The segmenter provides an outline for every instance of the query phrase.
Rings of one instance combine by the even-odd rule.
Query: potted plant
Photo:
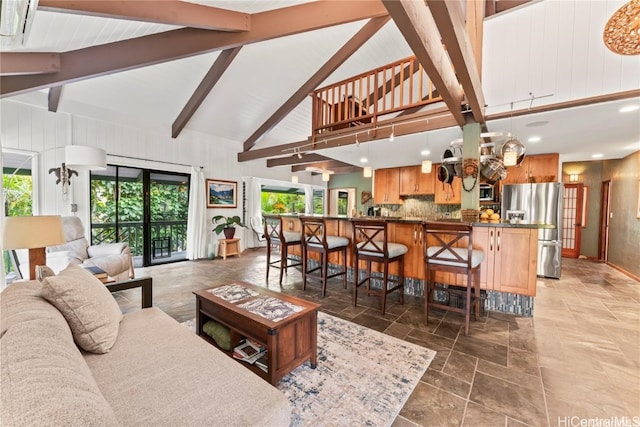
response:
[[[231,216],[217,215],[212,218],[212,223],[217,226],[212,230],[218,234],[223,232],[226,239],[232,239],[235,234],[236,226],[246,227],[239,216]]]

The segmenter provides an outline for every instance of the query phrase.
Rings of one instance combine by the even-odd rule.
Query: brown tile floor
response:
[[[408,297],[402,307],[393,293],[385,316],[380,315],[377,299],[365,297],[352,308],[350,288],[344,291],[339,281],[329,282],[327,298],[320,298],[319,287],[312,285],[302,292],[300,272],[291,268],[281,291],[320,302],[323,311],[438,351],[436,357],[395,421],[394,426],[571,426],[599,418],[622,420],[627,417],[628,425],[640,425],[640,415],[640,284],[605,265],[584,260],[564,259],[562,280],[539,279],[533,318],[522,318],[492,312],[473,323],[470,337],[463,336],[460,316],[435,312],[428,326],[423,323],[422,298]],[[194,317],[195,301],[191,291],[234,280],[243,280],[279,291],[278,270],[272,270],[270,280],[265,283],[266,250],[246,250],[241,257],[170,264],[137,270],[137,276],[150,275],[154,280],[154,304],[180,322]],[[124,311],[139,308],[140,298],[137,291],[123,291],[116,295]]]

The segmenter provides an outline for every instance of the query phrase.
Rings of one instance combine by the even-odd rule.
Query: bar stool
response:
[[[322,287],[322,297],[326,296],[327,279],[343,275],[343,280],[344,288],[347,289],[347,267],[346,263],[347,249],[350,243],[348,238],[335,235],[328,235],[325,219],[319,217],[301,216],[300,219],[302,226],[302,264],[303,288],[305,291],[308,277],[320,279]],[[328,258],[331,253],[339,253],[342,259],[341,269],[334,274],[328,274]],[[320,254],[319,266],[310,269],[308,266],[309,252],[316,252]],[[319,272],[319,277],[312,274],[317,271]]]
[[[387,294],[397,290],[400,294],[400,303],[404,304],[404,256],[408,251],[407,246],[397,243],[388,242],[387,222],[382,220],[352,220],[354,249],[354,287],[353,300],[354,308],[357,304],[357,298],[358,288],[366,283],[367,294],[379,295],[381,299],[381,312],[385,315]],[[373,261],[382,264],[382,288],[379,290],[370,288],[372,277],[371,267]],[[389,279],[389,265],[398,262],[398,279]],[[363,279],[359,280],[359,260],[366,261],[366,273]]]
[[[469,334],[470,315],[472,307],[475,309],[474,316],[477,321],[480,314],[480,265],[484,258],[484,251],[473,248],[473,236],[471,224],[465,223],[439,222],[428,222],[423,225],[425,240],[425,259],[426,267],[425,290],[425,318],[427,324],[429,308],[434,307],[448,311],[457,312],[465,315],[465,337]],[[452,294],[465,296],[465,303],[463,309],[440,302],[434,301],[434,294],[436,290],[447,293],[450,298]],[[466,286],[453,283],[449,284],[435,283],[437,271],[465,275],[466,279]]]
[[[303,263],[289,259],[289,248],[296,246],[301,246],[301,233],[298,231],[285,231],[283,225],[283,219],[279,216],[264,216],[264,233],[267,243],[267,258],[266,279],[268,282],[270,266],[280,270],[279,283],[282,286],[283,273],[286,273],[290,267],[296,267]],[[274,246],[279,246],[280,258],[273,261],[271,259],[271,251]]]

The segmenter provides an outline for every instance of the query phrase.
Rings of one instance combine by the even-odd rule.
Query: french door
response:
[[[581,235],[582,227],[586,225],[582,223],[584,205],[583,200],[584,195],[583,188],[583,184],[574,184],[564,183],[564,189],[563,212],[562,237],[562,257],[576,258],[580,255]]]
[[[186,259],[186,235],[188,208],[189,175],[176,173],[110,165],[106,170],[91,172],[91,233],[92,245],[107,242],[127,242],[132,250],[135,268]]]

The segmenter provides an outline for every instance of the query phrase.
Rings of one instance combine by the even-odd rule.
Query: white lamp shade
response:
[[[431,173],[432,169],[432,161],[428,160],[423,160],[421,164],[421,172],[424,173]]]
[[[322,174],[322,181],[328,182],[330,179],[330,173],[326,171],[325,170]]]
[[[74,145],[65,146],[65,165],[70,168],[94,170],[106,169],[106,154],[105,150],[99,148],[86,146]]]
[[[363,175],[365,178],[369,178],[372,177],[372,167],[370,166],[365,166],[363,170]]]
[[[298,183],[299,181],[298,177],[297,175],[293,175],[291,178],[291,182],[294,183]]]
[[[517,163],[517,159],[518,155],[516,151],[507,151],[503,153],[503,162],[504,166],[515,166]]]
[[[25,249],[40,248],[65,243],[62,220],[60,216],[12,216],[4,218],[3,241],[3,245],[4,249]]]

